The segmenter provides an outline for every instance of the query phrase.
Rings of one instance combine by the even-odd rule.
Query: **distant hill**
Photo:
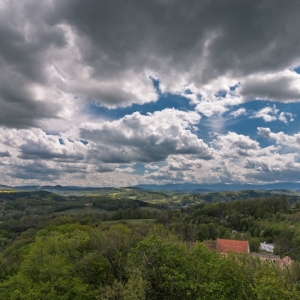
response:
[[[62,202],[66,201],[65,197],[62,196],[57,194],[46,191],[20,191],[9,193],[0,193],[0,203],[2,200],[9,201],[29,199],[33,200],[34,199],[40,200],[41,199],[46,199],[55,201]]]
[[[9,186],[5,185],[0,185],[0,188],[9,188]]]
[[[255,193],[258,198],[263,194],[257,192],[259,191],[265,191],[264,196],[268,196],[271,192],[276,195],[283,194],[291,196],[298,196],[300,193],[300,183],[294,183],[289,182],[285,183],[278,183],[261,185],[239,184],[195,184],[191,183],[177,184],[153,185],[140,185],[129,187],[92,187],[76,186],[48,185],[40,186],[36,185],[28,186],[20,186],[10,187],[6,185],[0,185],[0,189],[10,189],[16,191],[28,192],[41,191],[45,191],[61,195],[68,196],[74,195],[75,196],[91,195],[116,194],[122,193],[124,197],[131,196],[137,196],[140,194],[134,194],[134,190],[137,193],[144,191],[148,193],[153,191],[154,193],[161,192],[167,194],[165,196],[170,193],[179,195],[190,194],[205,194],[221,192],[237,192],[246,191],[248,192],[243,194],[253,198]],[[221,198],[220,194],[217,198]],[[255,191],[254,194],[250,191]]]
[[[186,191],[210,192],[215,191],[228,191],[251,190],[291,190],[295,191],[300,190],[300,183],[286,182],[280,182],[282,183],[277,183],[261,185],[239,184],[194,184],[190,183],[176,184],[154,185],[140,185],[134,186],[145,189],[158,190],[170,190],[177,191],[181,190]]]
[[[243,190],[241,191],[227,191],[217,192],[202,194],[198,198],[204,201],[209,203],[224,202],[229,202],[239,200],[244,200],[262,198],[277,197],[283,194],[291,204],[300,201],[300,194],[296,192],[287,190]]]
[[[71,186],[65,186],[57,185],[53,186],[49,185],[44,185],[46,186],[20,186],[12,187],[16,190],[23,191],[46,191],[59,194],[62,195],[81,195],[94,194],[101,193],[99,194],[107,193],[105,192],[110,193],[118,190],[118,188],[110,187],[93,187]]]

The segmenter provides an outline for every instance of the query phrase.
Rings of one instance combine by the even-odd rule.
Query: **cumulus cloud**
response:
[[[1,135],[0,142],[7,146],[17,150],[18,154],[17,157],[22,159],[37,160],[43,159],[44,160],[67,161],[74,161],[76,162],[84,159],[84,155],[88,146],[79,141],[72,142],[67,139],[63,140],[59,136],[49,135],[41,130],[37,129],[33,131],[31,130],[13,130],[6,130],[0,129]]]
[[[50,181],[50,182],[55,181],[60,179],[67,174],[71,174],[76,177],[81,174],[84,179],[86,171],[86,166],[82,164],[67,164],[69,163],[61,164],[53,164],[53,162],[43,161],[39,161],[37,162],[31,162],[24,164],[12,165],[9,171],[11,178],[16,178],[28,180],[36,180],[45,182]]]
[[[71,174],[84,172],[88,172],[88,165],[83,162],[88,146],[79,141],[74,141],[64,140],[58,136],[47,134],[39,129],[30,130],[26,129],[17,130],[15,129],[6,129],[0,128],[0,155],[2,159],[1,163],[6,169],[6,174],[9,174],[12,178],[44,180],[49,180],[51,181],[60,179],[63,174]]]
[[[223,158],[217,155],[217,152],[213,161],[204,160],[200,160],[191,155],[179,158],[171,155],[166,161],[166,164],[153,172],[146,174],[145,178],[148,180],[152,180],[155,182],[182,182],[209,183],[224,182],[231,183],[237,181],[242,181],[244,180],[239,164],[235,163],[233,166],[230,162],[225,162]]]
[[[57,180],[61,178],[61,174],[68,174],[83,173],[87,176],[93,172],[100,173],[112,172],[119,173],[135,173],[135,168],[131,165],[119,166],[137,161],[149,163],[148,168],[157,169],[156,165],[150,163],[163,161],[172,155],[178,156],[182,161],[177,168],[184,167],[184,155],[193,155],[196,160],[210,160],[213,156],[213,150],[190,130],[202,119],[199,114],[191,111],[187,112],[171,109],[166,109],[152,114],[142,115],[137,112],[117,120],[97,123],[83,123],[80,128],[59,135],[47,134],[39,129],[10,129],[0,128],[0,155],[10,160],[6,162],[10,167],[14,178],[45,180]],[[174,162],[172,168],[176,168]]]
[[[246,158],[244,162],[244,168],[248,170],[244,174],[245,180],[249,179],[262,182],[277,182],[298,181],[298,176],[300,173],[300,167],[298,151],[300,144],[300,138],[299,134],[289,135],[285,134],[282,132],[274,133],[268,128],[258,127],[258,133],[263,137],[271,140],[275,140],[277,146],[272,146],[264,148],[257,152],[255,156]]]
[[[291,153],[283,155],[275,154],[271,157],[264,157],[253,159],[248,159],[244,167],[256,172],[251,172],[246,173],[245,177],[257,180],[264,182],[272,182],[281,181],[285,182],[290,181],[298,181],[299,176],[300,172],[300,164],[295,161],[295,155]]]
[[[288,112],[281,112],[278,118],[278,120],[279,120],[284,123],[288,124],[288,117],[290,122],[294,121],[294,117],[292,113]]]
[[[118,120],[99,124],[83,124],[80,130],[80,138],[93,142],[93,146],[89,152],[89,157],[108,163],[116,162],[121,163],[129,163],[135,161],[148,162],[161,161],[166,159],[169,155],[176,154],[193,154],[202,159],[212,159],[212,150],[188,128],[201,120],[199,114],[192,112],[185,112],[172,109],[165,109],[165,110],[146,115],[142,115],[137,112],[126,116]]]
[[[12,165],[11,167],[11,171],[10,176],[13,178],[25,179],[25,180],[29,179],[42,180],[48,180],[50,181],[57,180],[61,177],[61,173],[59,169],[51,167],[52,166],[44,162],[36,163],[32,163],[31,161],[31,163],[23,165]]]
[[[275,105],[272,107],[266,107],[256,112],[252,118],[261,118],[266,122],[271,122],[277,120],[277,115],[279,111],[278,108],[277,110]]]
[[[229,132],[228,134],[224,135],[218,135],[216,139],[212,142],[213,146],[217,149],[219,154],[223,157],[228,157],[226,158],[232,157],[249,156],[254,155],[256,151],[260,149],[259,143],[257,141],[253,140],[248,136],[242,135],[240,135],[234,132]]]
[[[300,75],[292,70],[300,61],[299,1],[250,1],[228,0],[190,1],[188,5],[180,0],[166,1],[120,1],[39,0],[10,1],[0,0],[0,127],[0,169],[4,179],[16,182],[37,180],[69,182],[74,177],[74,182],[99,183],[105,185],[138,183],[143,180],[216,181],[245,180],[248,171],[259,176],[269,170],[275,174],[275,165],[265,163],[266,167],[254,159],[268,156],[272,150],[263,148],[253,139],[255,135],[245,135],[227,131],[224,113],[229,112],[233,123],[246,114],[251,116],[251,109],[233,107],[254,100],[267,100],[285,103],[298,102],[300,98]],[[189,99],[191,111],[166,109],[146,115],[133,111],[133,104],[143,105],[165,100],[164,107],[169,107],[168,97],[171,93]],[[282,146],[299,147],[298,134],[274,133],[268,128],[259,128],[259,134],[275,144],[272,155]],[[253,118],[261,118],[267,122],[278,121],[287,124],[295,120],[295,112],[281,111],[273,105],[254,112]],[[90,102],[109,109],[127,108],[127,112],[105,122],[96,112],[93,118],[86,112]],[[136,176],[133,162],[143,162],[149,174],[144,178]],[[204,115],[211,130],[219,133],[213,138],[199,126],[200,115]],[[297,167],[291,159],[290,164],[296,172]],[[119,164],[128,164],[126,169]]]
[[[284,145],[290,147],[295,147],[299,148],[300,146],[300,134],[298,133],[297,133],[293,135],[288,135],[281,131],[277,133],[272,132],[270,128],[268,128],[258,127],[258,133],[262,136],[269,139],[275,140],[277,144]]]
[[[245,100],[243,101],[260,100],[265,100],[267,99],[272,101],[287,102],[294,102],[300,100],[300,76],[296,73],[289,70],[283,70],[285,71],[278,72],[271,74],[257,74],[249,76],[245,81],[239,88],[239,92]]]
[[[266,122],[270,122],[278,120],[282,122],[287,124],[290,120],[290,122],[294,121],[293,114],[289,112],[280,112],[279,114],[279,108],[278,110],[274,104],[272,107],[265,107],[258,111],[253,113],[253,115],[249,118],[261,118]]]
[[[170,176],[174,181],[185,182],[197,182],[199,178],[197,178],[197,174],[202,171],[201,168],[204,161],[198,158],[194,155],[170,155],[166,160],[163,165],[157,166],[150,166],[153,168],[148,168],[151,172],[148,171],[146,177],[147,179],[151,179],[157,181],[161,180],[166,182],[170,182]]]

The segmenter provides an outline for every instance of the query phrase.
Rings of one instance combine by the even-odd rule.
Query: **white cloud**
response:
[[[277,110],[275,105],[272,107],[266,107],[254,113],[256,114],[250,118],[262,118],[265,122],[269,122],[276,121],[277,119],[277,115],[279,111],[278,108]]]
[[[89,153],[89,157],[111,163],[115,161],[121,163],[129,163],[133,161],[152,162],[165,160],[169,155],[176,154],[194,154],[203,159],[210,159],[212,156],[212,151],[204,142],[191,132],[190,127],[196,124],[200,121],[200,115],[194,112],[185,112],[172,109],[165,109],[165,110],[146,115],[142,115],[136,111],[133,115],[128,115],[116,121],[106,122],[99,124],[86,123],[81,126],[80,133],[81,138],[92,142],[92,147]]]
[[[245,167],[250,171],[246,173],[245,177],[253,179],[257,181],[266,182],[276,182],[280,181],[284,182],[293,181],[298,181],[300,173],[300,163],[296,162],[297,155],[293,153],[283,154],[276,153],[271,156],[266,156],[260,157],[253,159],[246,159]]]
[[[134,173],[135,171],[136,170],[132,167],[127,167],[123,168],[116,168],[115,171],[121,173]]]
[[[221,157],[228,158],[233,158],[250,156],[254,155],[260,148],[258,141],[252,140],[249,136],[241,135],[237,134],[233,132],[229,132],[228,134],[224,135],[218,135],[216,139],[211,143],[217,151],[218,149],[218,153]]]
[[[278,120],[279,120],[284,123],[288,124],[288,117],[290,122],[294,121],[293,114],[289,112],[281,112],[278,118]]]
[[[262,136],[276,141],[277,144],[282,145],[284,145],[293,148],[293,147],[300,148],[300,134],[298,133],[291,135],[286,134],[283,132],[282,131],[277,133],[272,132],[270,128],[268,128],[258,127],[258,133]]]
[[[145,168],[149,170],[158,170],[160,167],[156,164],[152,163],[150,164],[145,164]]]
[[[286,123],[294,121],[293,114],[289,112],[280,112],[279,114],[279,108],[278,110],[274,104],[273,107],[266,107],[256,112],[255,111],[253,116],[250,116],[250,118],[261,118],[266,122],[270,122],[278,120],[284,123]],[[289,117],[289,121],[288,119]]]
[[[235,118],[239,117],[237,116],[245,115],[247,112],[245,108],[241,108],[237,110],[231,112],[230,115],[234,117]]]

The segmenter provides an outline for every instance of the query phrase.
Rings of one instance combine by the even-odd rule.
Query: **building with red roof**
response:
[[[250,249],[249,246],[248,241],[233,240],[223,239],[217,239],[216,246],[216,251],[222,253],[234,252],[235,253],[242,253],[246,254],[250,253]]]

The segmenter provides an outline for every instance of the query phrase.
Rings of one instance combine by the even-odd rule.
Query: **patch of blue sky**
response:
[[[215,133],[220,134],[226,134],[230,131],[239,134],[249,136],[260,143],[261,147],[266,147],[275,143],[272,141],[260,136],[257,131],[257,127],[266,127],[270,128],[272,132],[278,132],[282,131],[286,134],[292,135],[300,131],[299,125],[300,107],[300,103],[283,103],[259,100],[257,100],[230,107],[230,110],[222,115],[215,115],[210,117],[202,116],[200,123],[196,126],[199,130],[194,132],[197,136],[207,143],[214,139]],[[262,118],[253,118],[254,114],[266,107],[274,108],[274,104],[279,113],[270,116],[276,116],[276,121],[267,122]],[[292,113],[294,121],[290,121],[290,117],[286,115],[287,123],[282,122],[278,119],[281,112]],[[245,108],[245,113],[234,118],[231,113],[240,109]]]
[[[239,87],[239,83],[235,85],[230,87],[230,91],[235,91],[237,87],[238,88]]]
[[[87,106],[86,105],[85,111],[89,114],[103,118],[111,120],[116,120],[121,118],[125,116],[125,115],[129,115],[137,111],[143,115],[145,115],[148,113],[153,113],[156,111],[160,111],[169,108],[173,108],[179,110],[186,111],[193,110],[193,106],[190,104],[190,100],[186,97],[174,94],[168,93],[160,94],[159,98],[156,102],[152,102],[141,105],[139,104],[134,104],[128,107],[121,107],[113,109],[108,108],[98,104],[96,101],[91,103]]]
[[[89,144],[89,142],[85,140],[80,140],[81,143],[85,145]]]
[[[252,101],[236,106],[232,107],[231,111],[227,112],[224,116],[227,120],[225,124],[226,131],[232,131],[241,134],[249,136],[254,139],[258,141],[263,147],[267,146],[273,143],[273,141],[269,141],[268,139],[260,137],[257,133],[257,127],[266,127],[270,128],[272,132],[278,132],[282,131],[287,134],[294,134],[300,131],[299,127],[300,103],[288,103],[288,104],[276,102],[276,103],[269,101]],[[277,116],[277,120],[268,122],[261,118],[253,118],[254,113],[266,107],[272,107],[275,105],[278,110]],[[287,117],[287,123],[282,122],[278,118],[281,112],[292,113],[294,121],[290,121],[289,117]],[[247,114],[238,116],[234,119],[230,114],[231,112],[239,109],[244,108]]]
[[[300,74],[300,66],[297,67],[293,69],[296,73]]]
[[[226,92],[228,91],[222,90],[218,91],[215,95],[215,97],[220,98],[225,98],[228,93]],[[239,86],[239,82],[238,84],[229,87],[230,92],[232,92],[236,90]]]
[[[211,125],[212,122],[218,122],[218,120],[213,116],[214,117],[210,117],[202,116],[200,123],[194,126],[195,127],[199,130],[195,131],[192,131],[193,133],[197,135],[198,138],[203,140],[205,143],[209,143],[212,139],[214,135],[213,136],[214,129]]]
[[[219,91],[215,94],[215,97],[220,98],[225,98],[227,94],[227,92],[225,91],[221,91],[223,90]]]
[[[134,164],[133,167],[135,170],[134,174],[143,175],[145,171],[145,167],[144,163],[143,163],[138,162]]]

